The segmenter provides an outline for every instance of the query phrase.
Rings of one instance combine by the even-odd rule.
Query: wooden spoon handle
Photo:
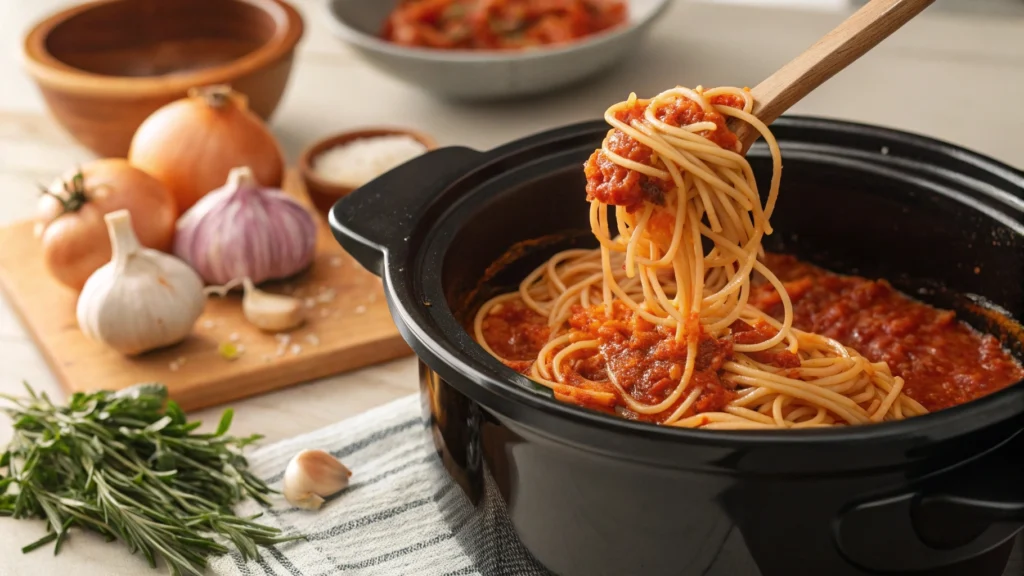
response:
[[[935,0],[871,0],[806,51],[788,63],[752,89],[755,105],[752,113],[765,123],[770,124],[793,105],[835,74],[856,60],[930,5]],[[748,124],[740,122],[734,130],[739,138],[744,154],[760,134]]]

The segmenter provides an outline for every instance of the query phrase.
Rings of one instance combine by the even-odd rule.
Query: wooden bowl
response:
[[[438,145],[433,138],[423,133],[409,129],[380,127],[341,133],[321,140],[306,148],[302,153],[298,162],[299,171],[305,184],[308,195],[319,212],[326,214],[338,200],[354,190],[356,188],[327,181],[316,174],[314,164],[315,158],[325,151],[343,144],[360,139],[391,135],[407,135],[424,145],[428,151],[436,149]]]
[[[52,114],[81,143],[101,156],[126,156],[134,131],[155,110],[186,95],[191,87],[225,83],[248,97],[250,109],[266,120],[279,103],[290,74],[295,46],[303,34],[303,22],[295,8],[280,0],[103,0],[70,8],[53,15],[34,26],[24,39],[23,52],[25,67],[38,86]]]

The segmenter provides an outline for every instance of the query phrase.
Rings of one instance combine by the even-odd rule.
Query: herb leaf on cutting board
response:
[[[0,516],[44,519],[47,523],[48,535],[22,548],[24,553],[53,542],[56,555],[72,526],[100,533],[109,540],[122,540],[132,553],[141,552],[153,568],[162,557],[172,575],[202,576],[208,557],[229,552],[223,541],[229,541],[246,559],[259,557],[258,547],[302,538],[282,534],[278,529],[255,522],[258,516],[238,517],[230,507],[248,496],[267,506],[272,489],[249,471],[242,449],[261,438],[258,434],[242,438],[226,435],[234,413],[226,409],[214,434],[196,433],[200,422],[189,422],[180,407],[168,398],[165,386],[145,383],[117,392],[74,393],[66,406],[56,406],[45,393],[37,393],[26,384],[27,398],[1,397],[13,405],[2,408],[14,424],[13,438],[0,457],[0,469],[6,468],[6,475],[0,473]]]

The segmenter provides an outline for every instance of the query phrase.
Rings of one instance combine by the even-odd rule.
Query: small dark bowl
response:
[[[311,201],[320,212],[326,214],[337,201],[354,190],[354,187],[334,183],[319,176],[314,169],[315,159],[322,153],[339,145],[360,139],[391,135],[407,135],[424,145],[428,152],[437,148],[437,142],[427,134],[415,130],[389,127],[380,127],[376,128],[368,128],[337,134],[320,140],[306,148],[301,154],[298,161],[298,168]]]
[[[512,286],[554,251],[575,243],[592,246],[580,166],[607,133],[602,121],[547,132],[482,154],[466,148],[441,148],[387,174],[338,202],[330,216],[337,240],[366,267],[382,276],[395,323],[422,361],[423,408],[443,463],[488,524],[509,523],[525,548],[546,568],[562,576],[680,575],[763,576],[865,576],[869,574],[999,576],[1024,517],[1024,386],[1020,383],[968,404],[899,422],[811,431],[732,432],[676,429],[623,420],[555,401],[548,391],[502,365],[475,344],[460,320],[471,308],[473,291],[490,265],[518,241],[548,237],[565,239],[528,252],[491,279],[494,284]],[[999,335],[1017,358],[1024,358],[1024,329],[992,311],[996,307],[1013,320],[1024,319],[1024,175],[1017,170],[950,144],[887,129],[823,119],[789,117],[772,125],[783,151],[785,171],[769,247],[839,271],[889,279],[898,288],[932,304],[953,309],[970,324]],[[452,525],[467,549],[494,563],[502,543]],[[765,146],[755,146],[748,155],[764,192],[771,167]],[[442,507],[457,519],[459,503],[447,498]]]

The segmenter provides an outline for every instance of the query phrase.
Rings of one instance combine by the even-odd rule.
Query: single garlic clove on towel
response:
[[[297,507],[309,510],[319,509],[324,502],[324,498],[335,494],[348,486],[352,472],[333,456],[322,450],[306,450],[299,451],[291,460],[286,469],[283,480],[283,493],[288,502]]]

